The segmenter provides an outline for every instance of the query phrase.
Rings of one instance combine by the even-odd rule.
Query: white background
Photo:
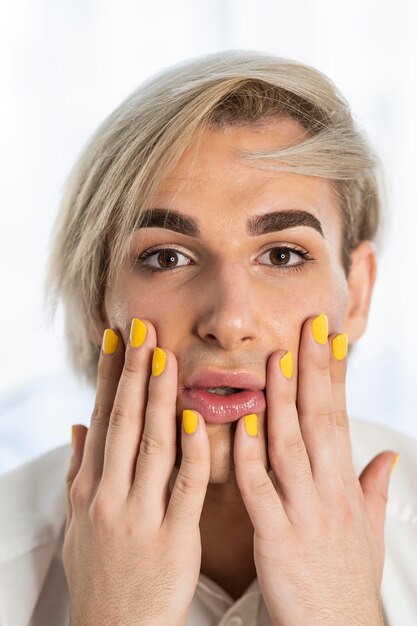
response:
[[[155,0],[149,1],[119,0],[22,0],[0,4],[0,49],[1,89],[0,93],[1,225],[0,266],[0,474],[70,439],[71,423],[89,423],[95,393],[76,382],[66,364],[61,308],[54,326],[48,329],[41,300],[49,239],[65,178],[87,139],[99,124],[141,81],[164,67],[193,56],[225,49],[255,49],[302,61],[326,73],[348,98],[356,118],[382,158],[386,170],[387,208],[378,275],[368,329],[349,362],[348,391],[350,415],[381,423],[417,438],[417,332],[415,320],[417,293],[415,240],[417,228],[416,186],[417,170],[416,98],[417,94],[417,2],[378,0],[339,2],[332,0],[256,0]]]

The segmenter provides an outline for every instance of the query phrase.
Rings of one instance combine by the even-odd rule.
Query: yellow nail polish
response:
[[[256,436],[258,431],[257,419],[257,415],[255,414],[249,414],[244,417],[244,422],[245,428],[248,434],[252,436]]]
[[[348,336],[346,333],[342,333],[333,338],[332,343],[332,352],[334,357],[338,360],[344,359],[347,353],[348,345]]]
[[[136,348],[142,345],[146,337],[147,332],[147,328],[145,324],[141,320],[137,318],[133,318],[132,320],[130,332],[130,346]]]
[[[292,358],[292,354],[289,350],[280,360],[279,362],[281,371],[286,378],[291,378],[292,376],[293,364]]]
[[[105,354],[110,354],[114,353],[117,347],[118,343],[118,335],[111,329],[106,329],[103,336],[102,349]]]
[[[326,314],[321,314],[315,318],[312,322],[312,330],[313,336],[316,341],[321,344],[326,344],[328,337],[328,320]]]
[[[152,376],[159,376],[163,371],[165,367],[166,361],[166,354],[161,348],[157,347],[153,351],[152,370]]]
[[[398,461],[399,456],[399,452],[394,459],[393,464],[392,462],[390,473],[392,473],[394,469],[395,468]]]
[[[187,434],[191,434],[195,432],[197,428],[198,424],[198,415],[194,411],[190,410],[183,410],[182,416],[183,420],[183,426],[184,430]]]
[[[72,427],[71,432],[72,430],[71,437],[71,441],[72,449],[74,449],[75,442],[76,430],[76,426],[72,425]]]

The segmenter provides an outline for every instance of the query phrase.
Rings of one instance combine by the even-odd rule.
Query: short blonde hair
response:
[[[348,276],[351,251],[363,240],[376,238],[380,217],[380,161],[353,120],[349,105],[332,82],[318,70],[301,63],[267,54],[243,51],[228,51],[201,57],[172,67],[143,84],[104,121],[93,135],[69,175],[54,228],[45,284],[45,306],[54,317],[59,299],[63,300],[68,356],[75,374],[95,387],[101,342],[102,322],[100,315],[105,285],[111,282],[128,258],[128,252],[135,229],[143,223],[142,213],[151,207],[152,199],[161,182],[175,165],[191,141],[196,140],[207,127],[262,124],[272,118],[293,117],[307,130],[301,141],[280,150],[240,154],[241,158],[254,167],[293,172],[330,179],[338,195],[343,227],[342,264]]]

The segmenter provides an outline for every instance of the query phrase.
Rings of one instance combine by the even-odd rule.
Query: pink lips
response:
[[[179,409],[194,409],[201,413],[207,423],[220,424],[230,423],[249,413],[257,413],[266,409],[266,403],[264,391],[265,386],[263,382],[254,375],[243,371],[228,372],[210,369],[205,369],[196,373],[185,382],[185,387],[180,390],[178,396]],[[224,386],[242,389],[241,391],[225,396],[208,392],[206,389]]]
[[[186,408],[197,410],[203,417],[207,423],[220,424],[230,423],[249,413],[258,413],[262,411],[266,408],[266,402],[263,390],[245,390],[226,396],[211,393],[204,389],[192,388],[194,389],[184,389],[179,392],[178,397],[181,410]]]

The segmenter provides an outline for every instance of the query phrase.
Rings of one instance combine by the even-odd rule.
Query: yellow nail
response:
[[[132,320],[130,332],[130,345],[135,348],[142,345],[146,337],[147,332],[147,328],[145,324],[141,320],[137,318],[133,318]]]
[[[281,371],[286,378],[291,378],[292,376],[293,364],[292,358],[292,354],[289,350],[280,360],[279,362]]]
[[[245,428],[248,434],[252,436],[256,436],[257,434],[258,429],[257,424],[257,415],[255,414],[249,414],[244,417],[244,422]]]
[[[394,469],[395,468],[398,461],[399,456],[399,452],[394,459],[394,460],[391,467],[390,473],[392,473]]]
[[[71,441],[72,449],[74,449],[75,442],[76,430],[76,426],[72,425],[72,432]]]
[[[159,376],[163,371],[165,367],[166,361],[166,354],[161,348],[157,347],[153,351],[152,370],[152,376]]]
[[[334,357],[338,360],[344,359],[347,353],[348,345],[348,336],[346,333],[342,333],[333,338],[332,343],[332,352]]]
[[[328,320],[326,314],[321,314],[315,318],[312,322],[312,330],[313,336],[316,341],[321,344],[326,344],[328,337]]]
[[[111,329],[106,329],[103,336],[102,349],[105,354],[110,354],[114,353],[117,347],[118,343],[118,335]]]
[[[183,418],[183,426],[184,430],[187,434],[191,434],[195,432],[197,428],[198,422],[198,416],[194,411],[190,410],[183,410],[182,416]]]

